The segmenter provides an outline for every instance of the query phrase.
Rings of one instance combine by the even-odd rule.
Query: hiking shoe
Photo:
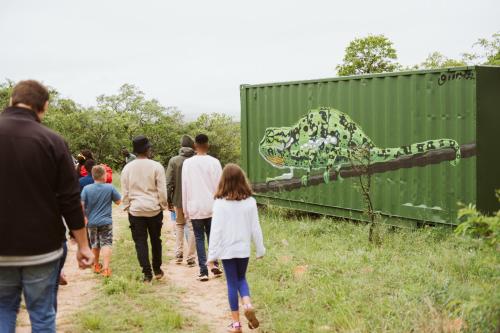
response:
[[[180,256],[176,256],[176,260],[175,261],[177,265],[178,263],[178,265],[182,264],[183,260],[183,256],[182,255]]]
[[[101,275],[106,278],[107,278],[111,277],[112,273],[111,274],[111,269],[109,268],[105,269],[103,269]]]
[[[188,267],[192,267],[196,266],[196,263],[194,259],[191,259],[187,261],[187,265]]]
[[[228,327],[227,331],[233,333],[241,333],[242,331],[242,327],[240,322],[232,322]]]
[[[248,321],[248,326],[250,329],[254,329],[259,327],[260,324],[257,318],[256,317],[255,311],[252,306],[245,306],[244,309],[244,314]]]
[[[208,274],[207,274],[203,273],[205,274],[200,274],[197,279],[202,282],[205,282],[209,280]]]
[[[222,271],[219,267],[215,267],[211,269],[211,272],[215,275],[213,276],[218,277],[222,276],[223,272]]]
[[[164,273],[160,268],[160,271],[159,272],[155,272],[155,276],[154,276],[156,280],[159,280],[163,278],[164,277]]]
[[[144,285],[145,284],[151,284],[152,282],[152,276],[147,276],[146,274],[143,278]]]
[[[93,265],[93,271],[96,275],[97,274],[101,273],[102,267],[103,267],[102,264],[98,263],[97,263]]]

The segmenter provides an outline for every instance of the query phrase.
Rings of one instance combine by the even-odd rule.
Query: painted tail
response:
[[[384,162],[395,159],[402,156],[407,156],[425,153],[434,150],[449,148],[455,150],[455,159],[449,163],[456,166],[461,158],[460,147],[456,140],[448,139],[438,139],[436,140],[430,140],[396,148],[381,148],[375,147],[370,150],[371,159],[371,163]]]

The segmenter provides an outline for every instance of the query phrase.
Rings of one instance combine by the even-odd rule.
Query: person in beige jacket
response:
[[[131,231],[135,246],[139,263],[144,275],[144,282],[151,282],[154,274],[156,279],[160,279],[165,275],[161,269],[162,259],[162,246],[161,235],[163,211],[168,208],[165,172],[163,166],[159,163],[150,159],[151,147],[149,140],[144,136],[139,136],[133,139],[133,148],[137,158],[126,165],[122,171],[121,180],[124,210],[128,212]],[[152,251],[152,265],[149,260],[148,235],[150,239]]]

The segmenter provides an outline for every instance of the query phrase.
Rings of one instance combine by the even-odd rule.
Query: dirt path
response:
[[[68,254],[64,268],[64,272],[68,281],[68,285],[59,287],[58,302],[57,325],[57,332],[72,332],[73,323],[71,321],[72,315],[87,304],[94,296],[96,284],[98,283],[96,278],[90,269],[80,270],[78,267],[75,256],[77,246],[68,240]],[[18,317],[18,321],[16,333],[27,333],[31,332],[31,327],[27,313],[23,305],[20,313]]]
[[[175,259],[171,259],[163,265],[166,276],[164,283],[156,285],[158,289],[174,286],[178,289],[180,296],[180,311],[186,318],[190,318],[208,327],[207,333],[227,333],[226,328],[230,321],[230,315],[227,300],[227,292],[224,278],[214,278],[210,276],[209,282],[200,282],[196,280],[199,270],[198,266],[190,268],[184,263],[180,265],[175,264]],[[75,257],[76,246],[68,241],[69,250],[64,271],[69,282],[68,286],[60,286],[58,299],[57,332],[73,332],[73,325],[71,321],[74,314],[81,309],[96,296],[96,289],[99,279],[89,270],[79,270]],[[174,251],[175,240],[173,223],[169,219],[168,215],[164,220],[163,237],[168,258],[175,258]],[[17,333],[27,333],[31,332],[28,315],[23,305],[18,318]],[[125,218],[126,215],[118,210],[114,210],[114,218]],[[242,318],[242,323],[246,328],[246,321]],[[161,294],[161,290],[157,291]],[[252,332],[260,332],[256,330]]]
[[[226,328],[230,321],[230,314],[228,310],[227,295],[225,284],[225,280],[222,278],[215,279],[211,274],[209,282],[200,282],[196,280],[199,270],[198,266],[190,268],[184,263],[180,265],[175,264],[175,259],[171,259],[165,266],[165,270],[167,278],[167,284],[171,284],[182,289],[181,302],[182,312],[185,317],[192,318],[196,321],[208,326],[211,333],[227,333]],[[164,237],[169,258],[175,258],[174,251],[175,240],[173,223],[167,217],[164,226]]]

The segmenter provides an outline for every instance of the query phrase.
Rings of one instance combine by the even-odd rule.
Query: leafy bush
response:
[[[455,230],[456,233],[460,235],[467,235],[476,238],[484,239],[487,243],[493,246],[500,244],[500,210],[496,212],[493,216],[486,216],[479,212],[474,204],[469,204],[459,210],[458,215],[459,220],[463,221]],[[497,199],[500,201],[500,190],[496,190]]]

